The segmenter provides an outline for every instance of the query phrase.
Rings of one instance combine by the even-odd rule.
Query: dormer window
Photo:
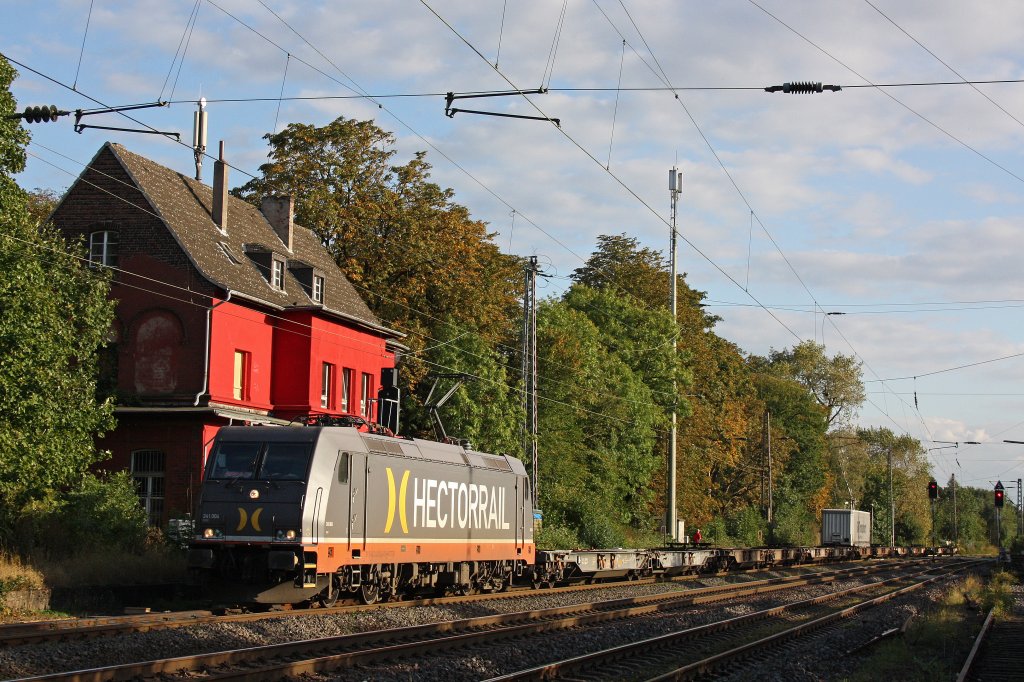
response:
[[[118,240],[116,231],[105,230],[93,232],[89,235],[89,260],[91,264],[110,267],[116,266],[117,250]]]
[[[288,268],[292,275],[299,284],[304,292],[313,303],[322,305],[324,301],[325,277],[322,271],[316,269],[311,265],[302,261],[294,259],[289,259],[288,264]]]
[[[273,258],[272,263],[272,269],[271,284],[275,289],[284,290],[284,280],[285,264],[283,260],[277,258]]]
[[[313,278],[312,295],[312,299],[315,303],[322,304],[324,299],[324,277],[318,275],[314,275]]]

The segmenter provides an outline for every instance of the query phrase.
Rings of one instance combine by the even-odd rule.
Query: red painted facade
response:
[[[247,422],[284,424],[296,416],[313,413],[362,414],[372,421],[377,417],[375,401],[361,402],[364,374],[375,399],[382,369],[394,367],[396,334],[375,322],[312,304],[293,280],[278,293],[260,280],[253,286],[254,265],[238,256],[250,242],[269,243],[284,261],[325,263],[323,254],[304,254],[273,242],[274,234],[249,207],[232,198],[228,209],[249,221],[221,232],[210,220],[209,188],[110,145],[104,147],[63,199],[51,219],[68,237],[88,243],[98,231],[115,234],[116,258],[110,297],[117,299],[116,318],[104,364],[105,382],[116,389],[118,426],[98,443],[112,454],[99,469],[132,471],[154,524],[191,514],[210,443],[220,426]],[[226,245],[236,258],[237,275],[226,257],[218,282],[196,263],[204,263],[192,249],[212,248],[198,238],[226,243],[228,236],[237,239],[245,228],[244,244]],[[173,223],[169,200],[195,202],[185,220]],[[350,286],[331,263],[321,265],[328,286]],[[257,291],[266,285],[268,301],[233,289],[230,276]],[[343,402],[346,372],[352,377],[347,404]],[[164,197],[179,186],[182,196]]]

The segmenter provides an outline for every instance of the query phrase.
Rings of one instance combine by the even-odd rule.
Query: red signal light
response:
[[[936,481],[930,481],[928,485],[928,494],[929,498],[934,500],[938,498],[938,489]]]
[[[995,506],[1000,508],[1004,506],[1004,491],[1000,489],[996,489],[994,492],[994,500]]]

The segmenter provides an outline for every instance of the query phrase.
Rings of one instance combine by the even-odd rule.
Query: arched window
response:
[[[184,329],[178,317],[168,310],[154,309],[142,314],[133,324],[134,389],[139,394],[166,394],[175,392],[179,381],[179,374],[182,370],[179,363],[184,336]]]
[[[159,450],[148,449],[133,451],[131,457],[131,469],[136,488],[142,507],[146,510],[150,525],[161,526],[164,508],[165,454]]]
[[[110,230],[101,230],[90,233],[89,238],[89,259],[91,264],[113,267],[117,265],[117,257],[118,235],[116,231]]]

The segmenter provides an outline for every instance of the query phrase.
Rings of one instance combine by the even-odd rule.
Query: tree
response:
[[[609,339],[587,314],[565,301],[549,301],[541,305],[538,312],[538,338],[539,364],[543,369],[538,386],[541,399],[539,435],[539,504],[545,511],[545,522],[571,527],[585,545],[607,547],[621,544],[629,528],[646,533],[652,530],[653,475],[663,465],[664,457],[654,451],[658,426],[664,424],[664,412],[656,403],[650,387],[608,343]],[[608,299],[591,301],[614,307],[623,303],[611,292]],[[569,297],[578,303],[585,295],[578,292]]]
[[[17,108],[8,88],[16,74],[6,61],[0,58],[0,267],[5,274],[0,280],[0,518],[0,533],[6,534],[25,505],[80,482],[89,466],[106,455],[95,449],[93,437],[113,427],[112,402],[96,403],[97,351],[104,343],[113,318],[113,304],[107,300],[108,283],[104,276],[83,266],[56,231],[32,218],[26,194],[10,176],[23,168],[28,134],[16,120],[3,118]]]
[[[753,358],[750,364],[756,372],[753,378],[758,394],[770,416],[774,470],[775,538],[781,542],[802,543],[809,542],[828,498],[832,483],[831,472],[827,466],[825,439],[827,424],[827,412],[803,385],[794,379],[768,372],[757,371],[761,366],[760,359]]]
[[[235,195],[258,205],[264,196],[289,193],[296,197],[296,221],[314,231],[376,314],[388,324],[409,335],[405,341],[413,352],[405,357],[401,375],[408,396],[403,421],[415,431],[429,431],[429,421],[420,408],[426,390],[421,384],[432,369],[419,355],[425,348],[467,332],[477,335],[509,362],[518,336],[521,260],[501,253],[483,222],[473,219],[466,208],[453,201],[454,193],[430,181],[430,166],[422,151],[404,165],[393,165],[395,138],[369,121],[357,121],[341,117],[323,127],[293,123],[280,132],[265,136],[270,145],[270,161],[260,167],[261,176],[232,191]],[[505,415],[495,411],[487,420],[505,419]]]
[[[597,249],[583,266],[573,271],[572,280],[593,289],[614,289],[621,295],[631,297],[649,306],[667,306],[669,274],[662,253],[645,247],[641,249],[637,238],[621,235],[599,235]]]
[[[825,354],[825,347],[812,341],[803,341],[789,350],[771,352],[768,360],[773,370],[798,381],[812,393],[817,402],[828,410],[827,424],[830,428],[848,425],[855,416],[858,408],[864,402],[865,394],[861,376],[861,364],[852,357],[839,354],[829,359]]]
[[[930,543],[931,533],[930,505],[927,495],[927,483],[931,478],[925,450],[918,440],[908,435],[897,435],[887,428],[860,428],[856,433],[858,438],[865,443],[870,463],[864,486],[863,509],[874,505],[876,537],[883,544],[888,544],[890,533],[895,526],[895,545]],[[889,487],[889,458],[892,462],[892,496]],[[895,505],[895,522],[890,511],[890,501]]]
[[[60,195],[52,189],[37,188],[27,193],[27,209],[32,219],[38,224],[44,222],[50,215],[56,207],[60,199]]]

